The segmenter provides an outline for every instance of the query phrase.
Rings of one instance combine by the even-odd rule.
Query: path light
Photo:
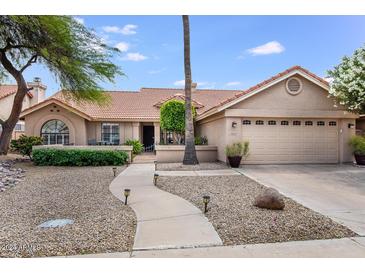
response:
[[[155,160],[154,162],[155,170],[157,170],[157,161]]]
[[[127,204],[128,197],[130,194],[131,190],[129,189],[124,189],[125,203],[126,206]]]
[[[115,177],[116,177],[117,169],[118,168],[114,167],[112,168],[114,176]]]
[[[155,173],[154,174],[154,185],[158,184],[157,183],[157,179],[158,181],[159,174]]]
[[[126,161],[126,165],[128,168],[129,164],[129,160]]]
[[[206,195],[204,196],[203,197],[204,209],[204,213],[207,213],[208,210],[207,207],[210,200],[210,196]]]

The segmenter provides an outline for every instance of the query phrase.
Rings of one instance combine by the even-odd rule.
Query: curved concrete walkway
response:
[[[132,164],[114,179],[110,185],[110,191],[119,199],[124,201],[124,188],[131,188],[131,194],[128,199],[128,203],[136,213],[137,219],[137,228],[133,250],[137,250],[158,249],[196,247],[222,245],[222,241],[212,225],[199,209],[187,201],[177,196],[161,190],[153,185],[154,164]]]

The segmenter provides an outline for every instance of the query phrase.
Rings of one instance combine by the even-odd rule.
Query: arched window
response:
[[[63,122],[59,120],[50,120],[44,124],[41,129],[41,136],[45,145],[60,144],[69,144],[69,130],[66,124]]]

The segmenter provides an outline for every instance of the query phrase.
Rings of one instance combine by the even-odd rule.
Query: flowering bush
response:
[[[330,84],[330,94],[336,97],[340,104],[344,105],[350,110],[361,113],[365,112],[365,44],[364,46],[356,50],[353,55],[349,57],[345,56],[342,60],[342,63],[337,66],[332,70],[328,71],[328,75],[333,79]]]

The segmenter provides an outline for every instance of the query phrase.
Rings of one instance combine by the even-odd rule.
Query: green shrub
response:
[[[31,160],[32,158],[32,147],[36,145],[42,145],[43,143],[42,138],[37,136],[30,136],[22,135],[16,140],[12,140],[10,146],[11,150],[15,152],[17,152],[24,156],[28,156]]]
[[[144,147],[142,143],[138,140],[136,140],[128,139],[127,141],[126,139],[125,145],[132,146],[133,148],[133,154],[137,155],[143,152]]]
[[[208,140],[206,136],[199,136],[195,137],[195,145],[208,145]]]
[[[361,155],[365,155],[365,137],[359,136],[354,136],[350,139],[349,143],[354,153]]]
[[[107,150],[77,149],[65,149],[45,148],[41,148],[33,151],[33,160],[36,165],[45,166],[97,166],[118,165],[122,165],[126,163],[128,159],[128,155],[125,151]]]
[[[231,157],[239,156],[243,157],[247,157],[249,153],[249,142],[247,141],[243,142],[240,142],[234,143],[231,145],[227,145],[225,149],[226,156]]]

